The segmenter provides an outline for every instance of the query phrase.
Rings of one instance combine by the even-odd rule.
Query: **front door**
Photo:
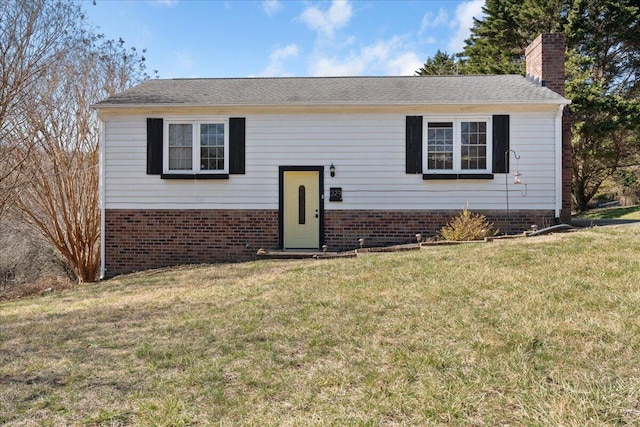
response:
[[[319,249],[320,241],[321,210],[320,203],[320,179],[321,175],[319,170],[284,170],[282,174],[282,205],[281,212],[283,219],[283,249]]]

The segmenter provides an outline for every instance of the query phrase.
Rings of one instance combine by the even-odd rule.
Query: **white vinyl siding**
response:
[[[279,166],[324,166],[324,209],[374,209],[379,210],[416,209],[461,209],[468,205],[470,209],[505,209],[505,174],[495,174],[494,180],[423,180],[421,175],[405,174],[405,114],[319,114],[246,115],[246,174],[230,176],[229,180],[172,180],[146,174],[146,116],[105,116],[105,168],[104,199],[106,209],[279,209]],[[513,186],[514,160],[508,180],[510,209],[555,209],[555,154],[554,111],[510,113],[510,147],[521,157],[517,165],[528,190],[525,198],[521,195],[519,186]],[[329,187],[341,187],[343,202],[329,202]],[[164,116],[165,122],[178,121],[182,118],[174,116]],[[336,169],[335,178],[329,176],[329,166],[333,163]],[[487,158],[487,169],[491,172],[491,157]],[[207,116],[187,118],[206,121]],[[462,113],[455,119],[466,120]],[[468,116],[472,122],[478,115]]]

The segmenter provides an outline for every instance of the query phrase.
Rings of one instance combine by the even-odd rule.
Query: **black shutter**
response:
[[[246,118],[230,118],[229,123],[229,174],[245,174],[245,138]]]
[[[154,175],[160,175],[163,171],[163,167],[162,163],[163,159],[163,119],[159,118],[147,118],[147,174]]]
[[[493,173],[509,173],[509,157],[504,154],[510,149],[509,134],[510,134],[509,127],[509,115],[493,115]]]
[[[406,116],[406,174],[422,174],[422,138],[423,120],[422,116]]]

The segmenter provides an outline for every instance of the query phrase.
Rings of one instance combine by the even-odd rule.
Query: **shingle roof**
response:
[[[149,105],[158,106],[270,106],[349,105],[386,105],[481,104],[525,103],[562,104],[569,103],[566,99],[546,87],[542,87],[518,75],[480,75],[475,76],[345,77],[250,78],[174,79],[159,79],[146,81],[128,90],[100,102],[94,107],[139,106]]]

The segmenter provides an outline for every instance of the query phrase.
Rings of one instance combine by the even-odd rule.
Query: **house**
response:
[[[416,234],[433,235],[464,208],[483,213],[504,232],[520,232],[535,224],[550,224],[570,211],[570,173],[566,138],[563,146],[563,109],[570,101],[564,98],[564,37],[560,34],[543,34],[527,50],[527,78],[515,75],[403,77],[235,78],[150,80],[95,105],[101,121],[102,276],[177,264],[252,259],[257,249],[317,249],[326,244],[330,251],[356,248],[361,237],[370,246],[412,242]],[[522,184],[513,183],[516,171]]]

